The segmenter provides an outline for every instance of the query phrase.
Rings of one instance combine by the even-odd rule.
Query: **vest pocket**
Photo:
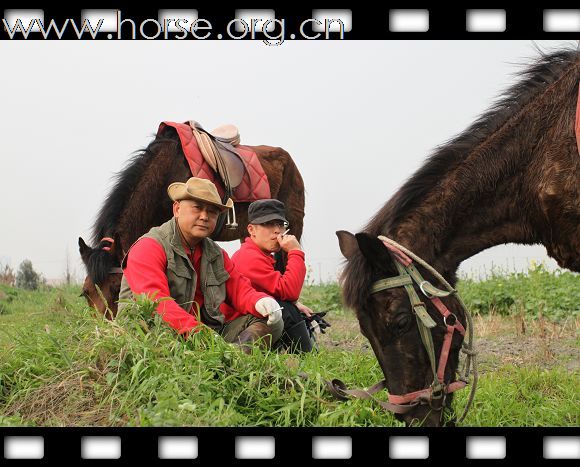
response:
[[[229,279],[230,275],[222,266],[222,268],[208,267],[207,270],[206,284],[209,286],[217,286],[222,284]]]
[[[182,264],[177,264],[174,262],[169,263],[168,261],[167,269],[177,276],[187,279],[192,279],[192,275],[190,270]]]
[[[220,285],[225,283],[229,277],[229,274],[225,273],[228,275],[219,277],[217,277],[213,275],[208,275],[206,282],[206,283],[208,287],[215,286],[220,286]]]
[[[167,278],[171,296],[177,304],[190,313],[192,302],[194,300],[193,291],[193,278],[194,276],[187,266],[179,261],[168,261],[167,270]]]
[[[224,317],[219,308],[222,302],[224,302],[226,297],[226,287],[225,282],[229,279],[230,275],[224,270],[216,273],[209,267],[207,271],[207,276],[205,279],[205,288],[204,292],[205,306],[206,310],[211,317],[223,323]]]

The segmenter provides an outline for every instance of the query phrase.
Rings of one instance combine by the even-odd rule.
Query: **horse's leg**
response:
[[[290,233],[300,240],[302,235],[303,228],[304,206],[305,202],[304,195],[304,184],[301,176],[294,162],[288,152],[279,147],[259,146],[254,148],[269,181],[271,194],[271,198],[277,199],[283,202],[286,208],[286,216],[290,225]],[[285,270],[287,259],[287,254],[281,250],[275,255],[277,263],[276,268],[281,271]]]
[[[290,154],[281,148],[266,146],[258,146],[253,148],[258,156],[269,181],[271,193],[271,197],[280,200],[285,204],[287,218],[290,224],[290,233],[294,235],[300,240],[302,235],[305,199],[304,182]]]

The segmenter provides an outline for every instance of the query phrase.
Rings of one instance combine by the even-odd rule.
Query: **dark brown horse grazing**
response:
[[[83,286],[83,293],[89,304],[108,317],[115,316],[122,275],[118,269],[125,252],[137,239],[151,228],[161,224],[172,217],[172,202],[165,191],[170,183],[178,181],[184,182],[192,175],[184,155],[177,132],[168,126],[162,136],[157,136],[146,149],[134,156],[123,171],[117,175],[117,182],[102,206],[93,228],[94,249],[86,245],[83,239],[79,237],[79,250],[88,273]],[[289,222],[294,235],[299,239],[302,235],[305,197],[303,180],[291,156],[282,148],[263,146],[249,146],[257,155],[268,179],[272,196],[285,203]],[[247,210],[249,203],[236,203],[235,208],[238,225],[236,230],[223,229],[215,240],[228,241],[247,236]],[[96,289],[95,284],[99,286],[106,303]]]
[[[402,395],[428,388],[434,379],[405,288],[399,286],[371,294],[371,286],[378,280],[399,275],[392,256],[376,236],[383,235],[396,241],[429,263],[453,285],[457,282],[456,272],[461,262],[487,248],[505,243],[542,244],[561,267],[580,272],[580,157],[575,139],[575,116],[580,77],[580,51],[566,50],[541,57],[524,72],[523,79],[511,88],[496,105],[459,136],[439,148],[384,206],[357,236],[344,231],[337,232],[340,248],[347,261],[342,278],[345,304],[356,311],[362,333],[368,338],[385,376],[389,394]],[[443,409],[422,404],[405,414],[396,416],[408,424],[418,422],[426,426],[439,426],[442,422]],[[436,325],[432,331],[435,354],[438,362],[445,330],[441,315],[415,286]],[[455,381],[462,336],[455,333],[444,377],[445,384]],[[465,314],[455,297],[441,299],[465,327]],[[424,268],[417,267],[427,280],[438,284]],[[450,408],[451,393],[445,401],[444,408]]]

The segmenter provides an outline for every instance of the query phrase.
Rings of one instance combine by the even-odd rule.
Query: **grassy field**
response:
[[[327,310],[332,327],[320,339],[320,352],[300,356],[256,350],[248,356],[207,330],[186,341],[178,337],[157,318],[150,319],[151,304],[145,302],[111,322],[95,316],[79,296],[80,287],[56,288],[32,292],[0,285],[0,426],[400,426],[399,422],[372,401],[337,402],[326,392],[324,380],[338,377],[352,387],[366,387],[382,379],[380,368],[352,313],[343,309],[337,284],[305,287],[302,300],[316,310]],[[475,402],[463,425],[472,426],[578,426],[580,389],[578,325],[580,316],[580,276],[569,273],[550,273],[537,267],[525,275],[495,276],[481,283],[467,280],[460,283],[461,295],[476,315],[476,344],[480,352],[480,378]],[[455,406],[461,410],[467,399],[467,391],[458,392]]]

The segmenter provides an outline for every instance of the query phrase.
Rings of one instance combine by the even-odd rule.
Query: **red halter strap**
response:
[[[111,243],[112,245],[115,243],[114,239],[113,239],[109,237],[103,237],[100,241],[100,242],[107,241]],[[107,246],[103,246],[101,249],[105,251],[110,251],[111,249],[111,247]]]
[[[115,242],[113,238],[107,237],[103,237],[100,241],[100,242],[107,241],[111,243],[111,246],[104,246],[100,249],[110,252],[111,251],[111,247],[113,246]],[[109,274],[123,274],[123,271],[121,267],[112,267],[108,270]]]

